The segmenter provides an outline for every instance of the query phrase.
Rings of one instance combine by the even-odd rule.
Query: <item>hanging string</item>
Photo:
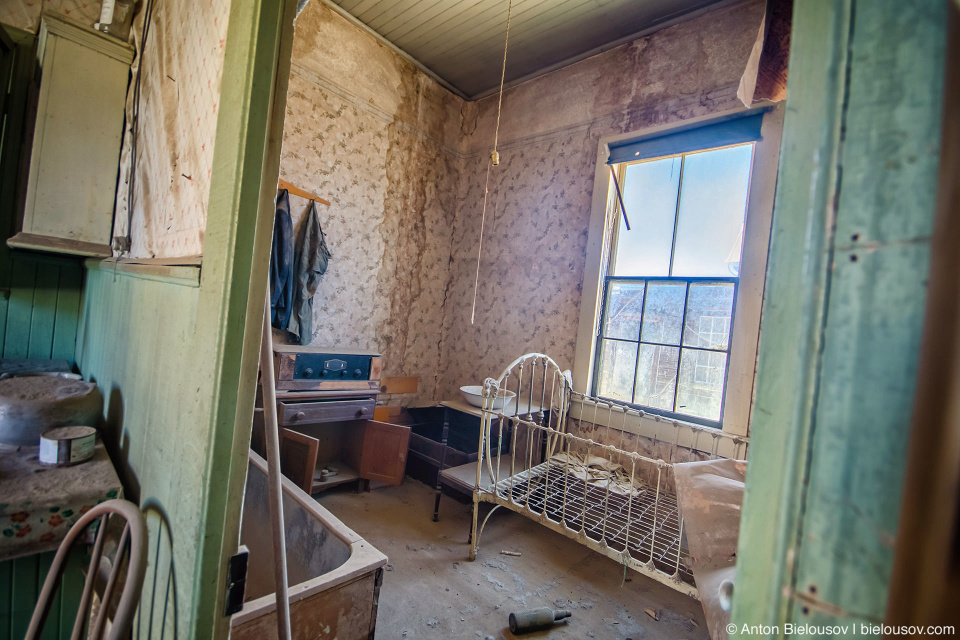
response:
[[[485,182],[481,219],[480,238],[478,244],[478,253],[476,270],[475,285],[471,316],[471,325],[474,324],[479,282],[479,275],[482,252],[482,244],[486,209],[489,190],[490,167],[499,165],[498,138],[502,107],[502,98],[505,79],[505,71],[509,39],[509,35],[512,12],[512,0],[509,0],[504,49],[499,90],[498,94],[497,115],[493,148],[490,161],[487,167]]]

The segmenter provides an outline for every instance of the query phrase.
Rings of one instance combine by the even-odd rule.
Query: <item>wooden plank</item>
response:
[[[300,188],[293,184],[283,179],[278,179],[278,189],[286,189],[290,195],[293,195],[317,202],[318,204],[330,205],[330,202],[312,193]]]
[[[54,593],[48,615],[43,629],[40,636],[41,640],[58,640],[62,634],[62,630],[60,626],[60,610],[63,594],[63,588],[58,588]],[[39,554],[38,560],[38,588],[37,597],[45,581],[46,577],[57,551],[49,551]]]
[[[34,608],[40,587],[38,582],[39,554],[12,559],[13,571],[13,587],[11,591],[11,637],[20,639],[25,636]]]
[[[60,270],[60,279],[57,297],[56,314],[51,357],[57,359],[65,359],[72,363],[74,362],[82,295],[82,269],[78,263],[75,267],[62,266]]]
[[[925,0],[904,4],[890,0],[855,0],[843,144],[837,166],[844,172],[834,215],[835,235],[816,411],[810,441],[803,518],[800,524],[794,590],[808,592],[812,584],[817,594],[809,616],[794,607],[794,621],[813,624],[882,619],[885,613],[893,562],[893,545],[901,506],[911,410],[913,406],[926,299],[938,173],[945,55],[946,2]],[[847,614],[816,610],[820,601]]]
[[[72,240],[24,232],[20,232],[7,240],[7,245],[14,248],[90,257],[107,257],[111,255],[110,245],[83,241]]]
[[[393,422],[401,416],[404,408],[400,406],[379,406],[375,408],[373,419],[380,422]]]
[[[60,606],[58,612],[61,635],[64,639],[69,638],[79,607],[85,580],[85,575],[90,559],[87,549],[84,545],[75,545],[68,556],[61,580],[60,591],[61,591]],[[55,615],[51,611],[51,616]]]
[[[406,376],[404,377],[383,377],[380,382],[380,392],[390,394],[410,394],[417,393],[418,389],[418,376]]]
[[[818,362],[827,275],[828,209],[835,195],[836,181],[835,161],[840,135],[840,116],[844,99],[844,79],[839,71],[845,68],[850,15],[849,3],[798,3],[794,11],[789,82],[791,105],[785,116],[766,284],[746,486],[739,543],[736,590],[731,617],[731,624],[772,625],[785,622],[789,603],[782,590],[792,581],[786,557],[794,552],[801,499],[802,455],[814,401],[813,378]]]
[[[14,640],[11,635],[12,613],[11,609],[12,601],[13,579],[13,560],[0,562],[0,640]]]
[[[51,358],[55,322],[60,266],[38,261],[37,266],[37,272],[34,289],[28,349],[28,357],[35,358]]]
[[[816,625],[873,623],[884,618],[902,489],[904,457],[923,315],[936,184],[944,59],[945,3],[844,0],[835,3],[795,3],[789,81],[790,108],[785,123],[765,304],[750,454],[731,624],[770,625],[783,629],[786,622]]]
[[[15,258],[13,263],[11,289],[7,312],[7,323],[4,337],[3,358],[26,358],[28,353],[30,330],[34,292],[34,288],[37,272],[37,265],[36,261],[19,258]]]

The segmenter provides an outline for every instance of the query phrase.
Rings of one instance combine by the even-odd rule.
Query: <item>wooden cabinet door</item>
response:
[[[280,429],[280,452],[281,472],[295,483],[308,494],[312,493],[313,481],[318,454],[319,440],[298,432],[286,429]]]
[[[368,421],[364,427],[359,473],[362,478],[394,485],[401,484],[404,476],[410,433],[409,427],[374,421]]]

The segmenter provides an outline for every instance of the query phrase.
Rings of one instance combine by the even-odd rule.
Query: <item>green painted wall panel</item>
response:
[[[63,358],[73,364],[82,293],[83,265],[79,260],[13,252],[6,260],[10,268],[9,298],[0,303],[0,347],[4,358]]]
[[[901,498],[906,450],[922,328],[937,175],[944,54],[946,4],[939,0],[902,3],[889,0],[836,0],[832,2],[796,3],[785,122],[766,295],[733,613],[733,624],[775,624],[774,638],[785,635],[785,623],[824,625],[881,621],[886,605]]]
[[[21,640],[24,636],[32,615],[36,601],[56,551],[42,553],[0,562],[0,640]],[[84,583],[84,573],[90,561],[88,547],[78,546],[70,551],[61,580],[61,585],[55,595],[41,635],[42,640],[66,640],[70,638]]]
[[[136,623],[145,634],[152,628],[154,638],[160,638],[161,626],[167,637],[193,637],[192,618],[188,613],[193,597],[193,568],[203,524],[202,487],[207,483],[205,457],[209,437],[208,424],[211,399],[207,380],[212,363],[196,360],[199,287],[148,279],[88,262],[84,309],[81,320],[78,365],[85,376],[96,381],[104,394],[106,425],[102,434],[124,484],[127,497],[151,508],[148,517],[151,550],[161,541],[174,539],[176,552],[172,560],[158,563],[152,554]],[[180,610],[179,629],[162,622]],[[155,593],[157,586],[173,581],[172,587]]]

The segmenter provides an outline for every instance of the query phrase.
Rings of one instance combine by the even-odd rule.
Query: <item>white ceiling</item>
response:
[[[508,0],[329,0],[428,69],[463,97],[476,98],[492,92],[499,86],[508,4]],[[719,0],[514,0],[506,78],[509,82],[534,76],[675,21],[682,16],[716,4]]]

